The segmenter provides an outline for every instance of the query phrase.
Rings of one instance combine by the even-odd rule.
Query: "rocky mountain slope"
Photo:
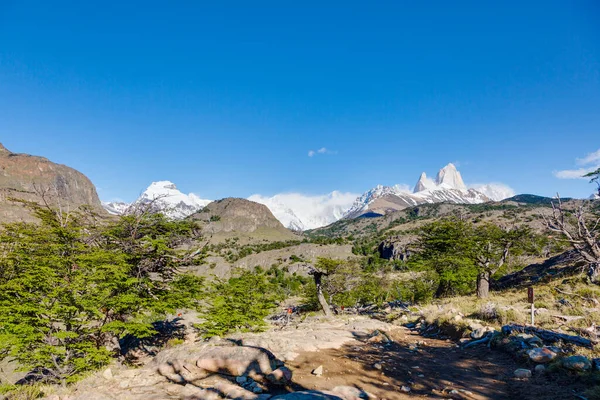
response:
[[[366,213],[385,214],[421,204],[430,203],[440,203],[444,202],[460,204],[477,204],[499,199],[492,199],[476,189],[470,189],[464,184],[461,174],[451,162],[439,171],[435,180],[430,179],[423,171],[411,194],[398,186],[387,187],[381,185],[363,194],[344,215],[345,218],[356,218]],[[505,196],[502,192],[498,197]],[[490,187],[486,189],[490,194]]]
[[[513,190],[503,184],[491,184],[466,186],[461,175],[453,164],[449,164],[438,172],[435,180],[422,173],[412,193],[400,185],[386,186],[379,185],[360,196],[355,194],[335,191],[325,195],[306,195],[295,193],[284,193],[269,197],[256,194],[249,197],[248,200],[266,205],[273,214],[285,227],[295,231],[301,231],[319,228],[333,223],[343,218],[355,218],[366,213],[384,214],[420,204],[446,202],[460,204],[477,204],[493,200],[498,201],[514,195]],[[184,218],[199,210],[210,202],[192,194],[187,195],[180,192],[171,181],[160,181],[153,183],[134,203],[114,202],[102,203],[106,210],[113,214],[122,214],[127,212],[131,206],[154,202],[157,209],[163,211],[172,218]]]
[[[223,239],[231,237],[243,237],[252,241],[268,241],[272,240],[281,241],[298,239],[298,236],[286,228],[276,219],[268,208],[264,205],[241,198],[224,198],[210,203],[201,210],[193,214],[189,218],[204,222],[204,233],[216,239]]]
[[[88,205],[99,211],[102,211],[101,203],[95,188],[91,181],[83,174],[67,166],[54,163],[46,158],[24,154],[13,153],[0,144],[0,221],[4,222],[22,220],[34,220],[28,210],[21,205],[10,201],[9,198],[14,198],[41,203],[45,201],[54,206],[59,206],[64,209],[75,209],[83,205]]]
[[[152,183],[140,196],[137,200],[130,204],[123,202],[103,202],[102,204],[105,209],[112,214],[120,215],[124,214],[138,206],[143,205],[151,204],[155,210],[163,212],[169,217],[177,219],[181,219],[186,217],[201,209],[212,201],[203,199],[192,193],[185,194],[178,190],[175,184],[169,181],[158,181]]]

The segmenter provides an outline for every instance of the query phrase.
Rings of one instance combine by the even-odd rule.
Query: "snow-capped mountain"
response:
[[[102,205],[104,209],[108,211],[110,214],[117,215],[122,215],[126,214],[127,211],[130,206],[130,203],[123,202],[119,201],[109,202],[101,201]]]
[[[192,214],[205,206],[212,201],[203,199],[192,193],[185,194],[178,190],[175,184],[169,181],[158,181],[151,184],[141,195],[137,200],[130,204],[119,202],[104,202],[103,205],[106,210],[113,214],[124,214],[133,209],[136,205],[153,203],[152,205],[155,209],[165,213],[168,217],[176,219],[182,219]]]
[[[300,231],[325,226],[330,224],[342,218],[346,212],[351,206],[358,195],[352,193],[345,193],[334,191],[328,194],[312,196],[294,193],[290,193],[278,194],[271,197],[267,197],[256,194],[247,199],[266,205],[277,219],[285,226],[290,229]]]
[[[390,211],[394,211],[421,204],[428,203],[450,202],[460,204],[474,204],[486,202],[492,200],[500,200],[514,195],[513,190],[504,185],[498,184],[478,185],[479,189],[467,187],[464,182],[460,173],[451,162],[439,171],[435,180],[428,177],[424,171],[420,176],[412,193],[402,189],[398,185],[390,187],[380,185],[365,193],[355,201],[353,205],[343,217],[350,218],[355,218],[369,211],[384,214]]]

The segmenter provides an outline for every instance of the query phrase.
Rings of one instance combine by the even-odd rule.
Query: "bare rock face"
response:
[[[83,174],[67,166],[54,163],[42,157],[13,153],[0,144],[0,222],[7,222],[23,220],[28,221],[34,220],[29,211],[20,204],[9,200],[13,198],[41,203],[45,201],[51,205],[73,210],[83,205],[88,205],[102,213],[102,208],[96,189],[90,180]]]
[[[226,198],[212,202],[200,211],[192,215],[191,218],[207,222],[211,222],[211,227],[212,233],[221,232],[253,232],[260,228],[267,228],[280,230],[283,232],[289,232],[273,215],[269,209],[264,205],[255,202],[240,198]]]
[[[411,251],[409,247],[410,241],[406,238],[401,237],[399,238],[390,238],[383,241],[378,245],[378,250],[380,257],[384,259],[391,260],[405,261],[411,256]]]

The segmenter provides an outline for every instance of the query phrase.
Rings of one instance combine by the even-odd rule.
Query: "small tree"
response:
[[[596,169],[596,170],[586,174],[582,177],[587,177],[591,178],[589,183],[596,183],[597,185],[597,193],[600,198],[600,168]]]
[[[560,233],[583,260],[587,263],[588,269],[588,276],[591,282],[598,284],[600,283],[600,215],[591,212],[587,212],[583,204],[572,207],[566,207],[557,194],[557,201],[552,203],[552,214],[548,217],[544,216],[545,223],[549,230]]]
[[[351,265],[344,261],[325,258],[318,258],[316,264],[304,266],[308,269],[308,274],[312,276],[314,281],[317,299],[321,308],[326,316],[332,316],[332,310],[325,296],[325,292],[329,295],[330,299],[335,295],[342,291],[351,289],[350,282],[345,278],[352,278],[353,274],[346,270]]]
[[[476,281],[477,295],[480,299],[488,297],[491,277],[506,263],[510,254],[523,250],[533,236],[529,229],[521,227],[503,228],[489,223],[478,226],[463,220],[453,218],[431,223],[422,228],[419,244],[421,255],[428,263],[434,267],[440,276],[440,287],[438,294],[452,292],[457,290],[461,292],[468,291],[474,279]]]
[[[496,225],[488,223],[473,229],[472,234],[472,241],[473,247],[471,255],[474,259],[478,270],[477,281],[477,297],[486,299],[489,295],[490,279],[506,262],[511,252],[518,252],[524,250],[532,235],[531,231],[525,227],[516,227],[508,229],[503,229]]]
[[[227,280],[216,280],[208,289],[205,297],[209,303],[207,310],[202,316],[206,321],[197,326],[206,337],[221,335],[234,330],[245,332],[263,330],[266,326],[264,319],[276,306],[278,302],[282,300],[282,291],[278,286],[268,281],[267,276],[261,272],[242,271]]]

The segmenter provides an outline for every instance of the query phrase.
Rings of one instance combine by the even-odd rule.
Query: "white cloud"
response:
[[[355,193],[346,193],[335,191],[322,195],[310,195],[299,193],[287,193],[277,194],[270,197],[257,194],[251,196],[247,199],[266,205],[276,217],[284,226],[294,229],[306,230],[328,225],[340,219],[351,206],[359,195]]]
[[[600,164],[600,149],[596,151],[591,153],[580,159],[579,157],[576,161],[578,165]]]
[[[308,151],[308,156],[311,157],[312,157],[318,154],[334,155],[337,154],[337,151],[328,150],[326,147],[322,147],[317,150],[316,151],[311,149],[311,150]]]
[[[553,172],[554,176],[560,179],[588,179],[582,176],[599,168],[600,168],[600,148],[597,151],[589,153],[585,157],[576,159],[576,164],[581,166],[581,168],[556,171]]]
[[[412,193],[412,189],[409,185],[405,184],[397,184],[393,186],[398,192],[405,193]]]
[[[515,196],[516,194],[515,190],[506,184],[494,182],[493,183],[481,184],[469,184],[468,187],[474,189],[490,198],[491,200],[498,201]]]
[[[559,178],[560,179],[588,179],[583,177],[583,175],[584,175],[595,170],[597,168],[578,168],[580,169],[567,170],[555,171],[554,173],[555,177]]]

